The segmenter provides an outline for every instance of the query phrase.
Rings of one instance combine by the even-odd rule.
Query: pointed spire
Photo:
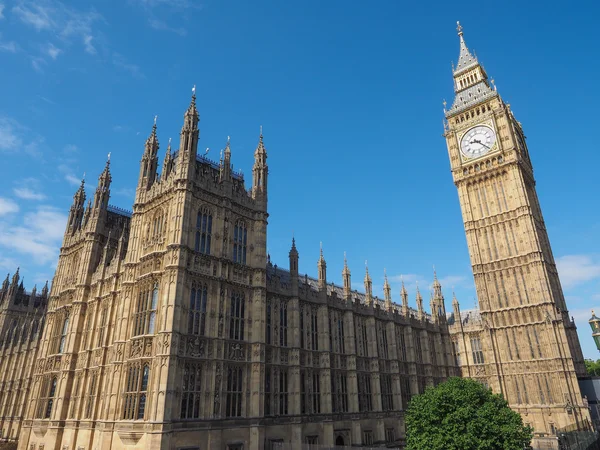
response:
[[[386,269],[384,267],[384,287],[383,285],[385,303],[386,309],[390,312],[392,308],[391,289],[391,288],[388,282],[387,273],[386,274]]]
[[[402,307],[403,315],[408,318],[409,312],[408,297],[408,293],[405,286],[402,274],[401,277],[401,293]]]
[[[192,88],[192,95],[190,104],[186,112],[186,115],[191,116],[197,116],[198,114],[196,106],[196,86],[195,84]]]
[[[45,298],[47,298],[49,289],[48,286],[48,280],[46,280],[44,287],[42,289],[42,296]]]
[[[323,246],[321,241],[320,244],[320,256],[318,262],[318,283],[320,290],[326,289],[326,262],[324,258],[323,251]]]
[[[368,271],[368,262],[369,261],[365,260],[365,271],[366,269],[364,281],[365,291],[365,300],[366,304],[370,306],[371,305],[373,304],[372,291],[372,281]]]
[[[260,128],[259,142],[254,153],[253,178],[253,187],[252,192],[253,198],[256,198],[263,194],[266,200],[268,174],[267,157],[267,152],[263,140],[262,125]]]
[[[19,271],[20,271],[20,267],[18,267],[15,273],[12,278],[11,286],[17,286],[18,283],[20,278]]]
[[[422,320],[424,319],[423,300],[418,286],[418,282],[417,281],[416,290],[416,299],[417,307],[419,314],[419,319]]]
[[[162,179],[166,179],[168,177],[172,170],[172,161],[173,161],[171,149],[171,138],[169,138],[167,149],[165,155],[163,164],[163,168],[161,177]]]
[[[463,28],[457,20],[457,28],[458,34],[460,41],[460,50],[458,62],[454,69],[454,73],[461,72],[467,68],[478,64],[477,58],[471,54],[465,42],[463,34]]]
[[[8,288],[9,284],[9,279],[10,275],[8,272],[7,275],[2,285],[2,289],[5,290]]]
[[[108,155],[105,167],[102,173],[100,174],[98,184],[94,198],[94,208],[105,209],[107,208],[110,194],[110,186],[112,179],[110,172],[110,158],[111,154],[109,152]]]
[[[343,283],[343,287],[344,297],[346,301],[351,301],[351,274],[347,264],[347,259],[346,252],[344,252],[344,266],[342,271]]]
[[[153,155],[158,151],[159,145],[157,135],[157,116],[154,116],[154,122],[149,137],[147,138],[145,147],[146,149],[146,153],[149,153]]]

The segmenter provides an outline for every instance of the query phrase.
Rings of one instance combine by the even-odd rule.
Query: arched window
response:
[[[56,392],[57,382],[57,377],[51,379],[50,385],[47,389],[47,396],[42,404],[45,404],[45,409],[43,418],[47,419],[50,418],[52,410],[54,398]]]
[[[124,396],[124,406],[123,419],[128,420],[139,420],[144,419],[145,409],[147,401],[147,394],[149,378],[149,365],[145,364],[140,370],[140,366],[131,366],[128,371]]]
[[[197,289],[191,288],[189,317],[188,324],[188,334],[192,334],[204,336],[205,334],[205,323],[207,303],[207,285],[203,285]]]
[[[234,262],[241,264],[246,264],[246,257],[247,235],[247,229],[245,223],[239,220],[234,227],[233,252],[233,258]]]
[[[139,294],[136,312],[135,311],[134,328],[134,336],[149,334],[153,334],[155,331],[156,313],[158,300],[158,283],[155,283],[152,289],[142,289]]]
[[[6,343],[9,344],[12,340],[13,336],[14,336],[18,325],[16,319],[13,319],[12,323],[8,331],[6,339]]]
[[[234,292],[231,297],[230,327],[230,339],[239,340],[244,340],[244,312],[245,302],[243,294],[238,293]]]
[[[287,347],[288,343],[287,328],[287,302],[281,302],[280,307],[280,319],[279,323],[280,341],[280,347]]]
[[[39,321],[34,319],[31,330],[30,339],[32,340],[36,334],[38,330],[39,325]]]
[[[203,209],[198,213],[197,217],[195,241],[195,251],[205,254],[209,255],[211,247],[212,220],[212,216],[207,209]]]
[[[69,322],[69,317],[68,314],[64,320],[59,343],[58,353],[63,353],[66,342],[67,333]]]

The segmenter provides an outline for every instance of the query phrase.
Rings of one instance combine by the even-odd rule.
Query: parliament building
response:
[[[427,313],[418,290],[413,307],[404,285],[395,302],[386,277],[382,296],[375,295],[367,268],[363,293],[351,289],[351,272],[344,264],[341,287],[329,281],[323,248],[316,263],[317,277],[299,273],[300,252],[293,239],[285,267],[272,264],[267,249],[269,171],[263,135],[259,135],[249,187],[242,173],[233,170],[229,141],[218,163],[198,155],[199,121],[195,92],[185,113],[177,150],[168,145],[159,171],[159,144],[155,122],[142,153],[133,212],[110,206],[111,173],[109,159],[88,202],[83,182],[74,196],[51,289],[27,293],[17,273],[3,283],[0,292],[0,430],[2,439],[17,440],[19,450],[177,449],[182,450],[271,450],[276,444],[375,447],[404,447],[404,412],[411,397],[452,376],[472,377],[502,394],[539,437],[569,426],[589,427],[589,414],[576,379],[586,373],[574,323],[570,320],[537,197],[532,166],[522,127],[468,49],[459,25],[460,57],[454,71],[455,101],[445,114],[445,133],[454,183],[458,190],[479,304],[478,310],[461,311],[456,298],[447,314],[441,285],[434,274]]]

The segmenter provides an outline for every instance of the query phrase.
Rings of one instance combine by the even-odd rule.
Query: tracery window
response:
[[[144,419],[145,408],[147,401],[147,393],[150,369],[148,363],[141,367],[137,365],[133,365],[129,367],[127,375],[124,397],[124,402],[123,419],[128,420],[139,420]]]
[[[382,403],[382,410],[386,411],[394,409],[393,399],[392,382],[392,375],[387,373],[380,373],[380,387]]]
[[[356,330],[355,335],[355,344],[358,356],[364,357],[368,357],[368,338],[366,325],[364,317],[355,317]]]
[[[234,262],[241,264],[246,264],[247,233],[247,229],[245,223],[242,221],[238,221],[234,228],[233,251],[233,258]]]
[[[201,363],[186,363],[184,367],[182,385],[181,415],[181,419],[194,419],[201,418],[202,402],[202,390],[203,368]]]
[[[226,406],[226,417],[242,417],[242,412],[243,376],[242,366],[232,366],[228,368],[227,375]]]
[[[230,325],[230,339],[239,340],[244,340],[244,316],[245,302],[244,295],[238,292],[233,292],[231,298]]]
[[[288,336],[287,331],[288,323],[287,306],[287,302],[281,300],[279,311],[280,311],[279,330],[279,335],[280,333],[279,339],[281,347],[287,347],[288,343]]]
[[[63,353],[66,342],[67,332],[69,324],[69,316],[67,315],[64,320],[60,336],[59,343],[58,353]]]
[[[454,353],[455,361],[456,366],[460,367],[461,365],[461,358],[460,353],[459,346],[457,341],[452,341],[453,349]]]
[[[319,349],[318,340],[318,312],[316,308],[312,308],[314,309],[311,309],[311,346],[312,350],[317,350]]]
[[[38,404],[38,410],[37,417],[40,418],[49,419],[51,415],[54,401],[54,397],[56,393],[57,383],[57,379],[58,378],[54,377],[50,379],[47,378],[43,381],[41,389],[41,397]],[[7,404],[11,404],[8,401]]]
[[[320,375],[318,370],[306,369],[301,369],[301,414],[316,414],[320,413]]]
[[[96,396],[97,372],[93,372],[90,377],[85,414],[84,418],[88,419],[91,417]]]
[[[330,351],[337,353],[345,353],[345,349],[344,340],[345,340],[343,316],[341,312],[336,310],[329,310],[330,342]]]
[[[435,343],[433,335],[429,335],[429,346],[431,358],[431,362],[435,367],[437,364],[437,357],[436,352]]]
[[[288,374],[287,369],[281,368],[279,371],[279,389],[276,410],[277,415],[288,415]]]
[[[205,328],[207,304],[207,295],[208,289],[206,284],[198,286],[198,288],[192,287],[190,295],[190,305],[188,321],[188,334],[204,336],[205,334]]]
[[[197,218],[195,240],[195,251],[208,255],[210,255],[211,251],[212,218],[212,216],[208,209],[204,208],[198,213]]]
[[[134,316],[134,336],[149,334],[154,334],[158,299],[158,283],[155,283],[152,289],[143,289],[139,294],[137,306]]]
[[[414,337],[415,347],[415,352],[416,362],[421,364],[423,360],[422,355],[421,336],[419,331],[415,331],[413,337]]]
[[[371,379],[370,374],[360,373],[357,378],[358,378],[358,389],[359,411],[361,412],[372,411]]]
[[[471,339],[471,346],[472,350],[473,362],[475,364],[484,364],[484,356],[482,348],[482,345],[479,337],[476,337]]]
[[[389,358],[388,347],[388,343],[385,323],[381,322],[382,321],[377,321],[377,325],[376,329],[377,333],[377,338],[378,354],[380,358],[387,359]]]
[[[107,307],[103,307],[101,312],[100,325],[99,323],[98,334],[97,347],[102,347],[103,345],[104,333],[105,333],[107,318]]]
[[[265,373],[265,415],[287,415],[289,410],[288,387],[288,370],[284,367],[279,367],[267,366]]]
[[[272,322],[272,310],[271,301],[267,299],[266,314],[266,344],[271,344]],[[300,315],[301,329],[301,337],[302,335],[302,314]]]
[[[337,371],[331,371],[331,387],[332,407],[332,411],[335,413],[348,412],[348,402],[347,381],[347,377],[345,372]]]
[[[404,331],[402,327],[398,326],[396,326],[396,333],[398,344],[400,349],[399,353],[399,357],[401,361],[407,361],[407,357],[406,344]]]

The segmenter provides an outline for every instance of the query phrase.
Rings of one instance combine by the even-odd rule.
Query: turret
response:
[[[7,275],[5,279],[2,284],[2,290],[5,291],[8,289],[9,285],[9,279],[10,275],[8,272]]]
[[[372,289],[372,281],[368,271],[368,265],[366,261],[365,260],[365,264],[366,272],[364,280],[365,292],[365,301],[366,305],[370,306],[373,304]]]
[[[107,209],[110,196],[110,186],[112,179],[110,172],[110,154],[109,152],[107,159],[105,167],[103,171],[99,177],[98,183],[94,197],[93,208],[96,213],[102,210],[106,210]]]
[[[346,253],[344,251],[344,267],[342,272],[343,282],[343,288],[344,298],[347,302],[351,302],[351,273],[347,265]]]
[[[456,321],[460,321],[461,320],[460,315],[460,310],[459,303],[454,292],[453,293],[453,299],[452,301],[453,311],[455,318],[454,320]]]
[[[46,299],[48,298],[48,292],[49,290],[48,285],[48,281],[46,281],[44,287],[42,289],[41,293],[43,298]]]
[[[445,320],[445,303],[444,297],[442,291],[442,287],[437,277],[436,271],[434,267],[434,272],[433,293],[433,299],[435,303],[435,309],[436,310],[432,309],[432,314],[440,318],[441,321]]]
[[[408,299],[408,294],[404,284],[403,278],[402,277],[401,284],[402,284],[401,289],[402,313],[403,312],[404,317],[409,317],[409,312],[410,312],[409,308]]]
[[[321,242],[320,251],[320,257],[318,261],[318,286],[320,291],[326,291],[326,262],[324,258],[323,253],[322,243]]]
[[[383,289],[384,293],[385,305],[386,310],[391,311],[392,311],[392,306],[391,289],[390,285],[389,285],[386,271],[384,268],[384,284]]]
[[[417,284],[416,289],[416,300],[418,312],[418,317],[420,321],[424,320],[425,316],[423,308],[423,300]]]
[[[221,181],[231,181],[231,155],[230,142],[230,138],[228,135],[226,146],[223,153],[222,157],[220,161],[220,175]]]
[[[173,169],[173,158],[171,148],[171,138],[169,138],[168,145],[165,156],[161,175],[161,179],[166,180],[171,173]]]
[[[70,209],[69,218],[67,224],[67,229],[70,233],[74,233],[80,229],[83,223],[83,219],[85,208],[85,202],[86,198],[85,189],[85,181],[83,178],[80,186],[74,195],[73,199],[73,203]]]
[[[196,105],[196,87],[194,86],[192,90],[192,96],[190,104],[184,114],[184,123],[180,135],[180,145],[178,157],[178,162],[177,173],[180,178],[190,179],[194,176],[196,163],[197,149],[199,137],[199,128],[198,130],[199,117]]]
[[[261,128],[259,142],[254,154],[253,177],[252,197],[256,199],[261,197],[266,203],[267,197],[267,182],[268,178],[267,153],[263,141],[262,126]]]
[[[157,175],[158,157],[158,153],[159,145],[156,131],[157,131],[156,117],[155,115],[153,127],[150,134],[146,141],[144,152],[140,164],[140,173],[138,185],[138,188],[148,190],[154,184]]]
[[[292,295],[297,296],[298,294],[298,283],[299,271],[298,267],[299,261],[299,254],[295,245],[295,240],[293,237],[292,242],[292,246],[289,253],[289,267],[291,279]]]

